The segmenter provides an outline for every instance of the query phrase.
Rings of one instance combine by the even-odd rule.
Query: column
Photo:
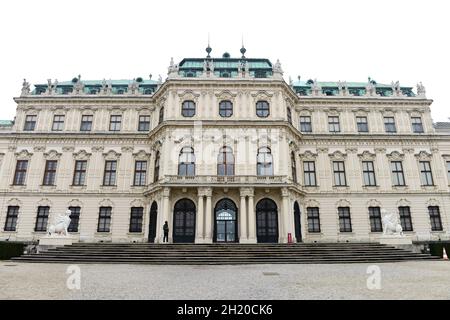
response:
[[[202,243],[204,240],[204,192],[202,189],[198,189],[198,202],[197,217],[196,230],[196,234],[195,243]]]
[[[247,209],[248,215],[248,242],[251,243],[255,243],[257,242],[256,233],[256,217],[254,205],[254,190],[253,188],[249,188],[248,199],[248,211]]]
[[[282,188],[281,190],[282,200],[281,221],[279,241],[281,243],[287,243],[288,224],[289,214],[289,192],[287,188]],[[291,236],[293,237],[296,235],[292,234]]]
[[[163,224],[158,227],[162,228],[165,221],[168,221],[169,227],[169,242],[172,242],[172,233],[173,235],[172,225],[169,220],[170,208],[170,203],[169,199],[170,193],[170,188],[164,188],[163,191],[163,219],[162,223]],[[164,235],[162,231],[161,233],[160,244],[161,242],[162,244]]]
[[[239,241],[240,243],[244,243],[248,241],[247,222],[246,194],[246,190],[241,188],[240,191],[240,207],[239,218],[240,216],[239,223],[239,228],[240,232],[239,237]]]
[[[206,195],[206,199],[205,222],[205,233],[204,242],[207,243],[212,243],[212,213],[212,206],[211,201],[212,193],[212,189],[206,189],[205,191]]]

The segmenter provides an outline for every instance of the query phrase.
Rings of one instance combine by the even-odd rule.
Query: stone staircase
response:
[[[427,254],[415,253],[410,251],[376,243],[323,243],[317,244],[311,243],[289,244],[154,244],[144,243],[140,244],[132,243],[77,243],[72,245],[50,249],[36,254],[28,254],[17,257],[11,260],[24,262],[87,263],[145,264],[166,265],[227,265],[250,264],[281,264],[368,263],[394,262],[416,260],[432,260],[440,258]]]

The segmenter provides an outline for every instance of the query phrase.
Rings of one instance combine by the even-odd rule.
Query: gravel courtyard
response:
[[[35,264],[8,262],[0,262],[0,299],[275,299],[450,299],[450,261],[408,262],[379,264],[381,275],[381,288],[369,290],[366,283],[369,276],[367,272],[368,264],[312,265],[255,265],[233,266],[173,266],[90,264],[78,265],[81,274],[80,289],[69,290],[66,283],[69,276],[66,272],[69,265],[59,264]]]

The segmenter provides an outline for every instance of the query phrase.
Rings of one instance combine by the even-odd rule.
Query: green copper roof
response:
[[[272,66],[271,62],[267,59],[253,59],[225,58],[211,58],[214,64],[214,68],[221,69],[238,69],[238,64],[242,61],[249,63],[249,69],[268,69],[272,70]],[[179,65],[179,69],[196,69],[203,70],[204,62],[207,58],[186,58],[181,61]]]
[[[9,120],[0,120],[0,126],[12,126],[14,124],[13,121]]]

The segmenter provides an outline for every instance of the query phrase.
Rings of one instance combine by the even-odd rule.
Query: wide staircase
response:
[[[29,262],[82,263],[112,263],[170,265],[226,265],[249,264],[276,264],[367,263],[373,263],[440,259],[428,254],[416,253],[406,250],[375,243],[323,243],[317,244],[311,243],[289,244],[157,244],[115,243],[77,243],[72,245],[50,249],[36,254],[27,254],[13,259],[14,261]]]

